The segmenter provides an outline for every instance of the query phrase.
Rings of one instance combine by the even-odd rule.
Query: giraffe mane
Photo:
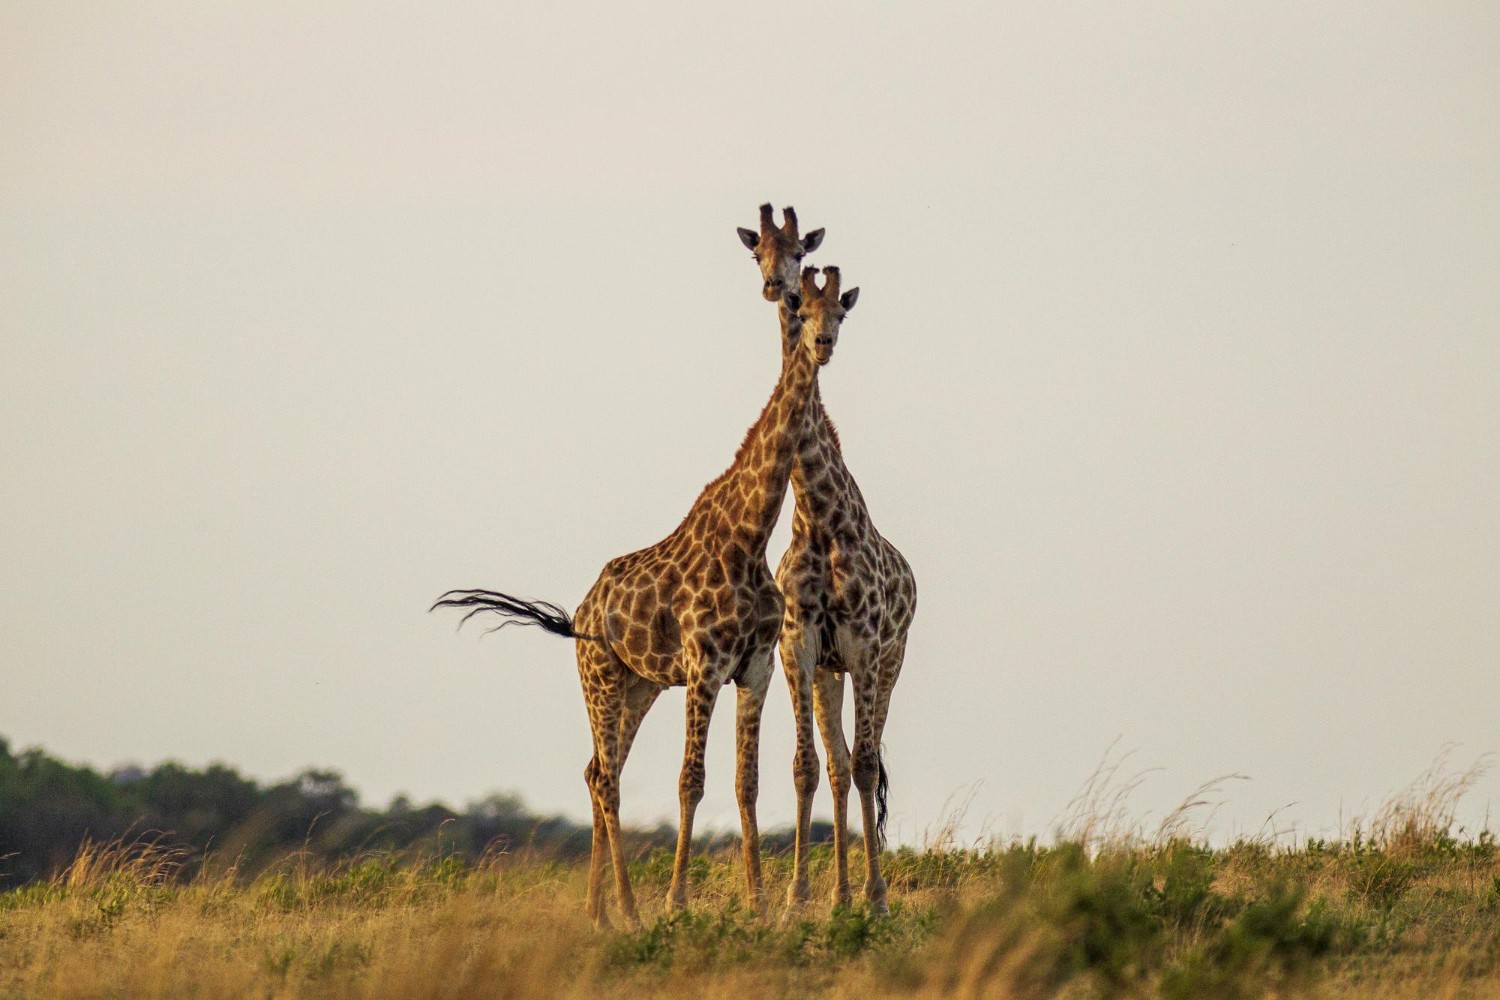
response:
[[[700,500],[714,492],[725,483],[740,463],[750,445],[752,438],[756,436],[771,407],[773,400],[768,398],[757,418],[746,431],[735,453],[733,460],[728,467],[704,487],[699,496]],[[699,509],[696,501],[683,520],[682,524],[688,523]]]
[[[823,414],[823,418],[826,430],[836,452],[842,454],[841,442],[835,425],[825,408]]]

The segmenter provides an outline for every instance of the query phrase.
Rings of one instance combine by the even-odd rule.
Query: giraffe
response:
[[[892,692],[900,672],[916,601],[915,578],[904,556],[875,529],[859,487],[843,460],[839,439],[815,385],[791,476],[795,501],[792,540],[775,574],[787,608],[778,647],[796,719],[797,743],[793,771],[798,802],[793,877],[787,899],[793,907],[805,902],[809,894],[808,856],[812,801],[819,779],[813,724],[821,731],[834,803],[835,869],[834,904],[847,905],[851,900],[848,867],[847,803],[851,774],[861,798],[866,871],[864,897],[876,911],[887,912],[887,889],[879,864],[885,818],[887,778],[880,750]],[[764,228],[769,206],[762,206],[762,234],[752,243],[749,230],[737,230],[761,268],[766,299],[798,268],[798,254]],[[854,697],[853,757],[843,734],[844,674],[851,678]],[[840,277],[837,268],[826,268],[826,282],[834,288],[837,313],[852,309],[858,297],[857,287],[837,296]],[[797,317],[779,305],[784,355],[795,346]]]
[[[780,227],[775,225],[773,205],[769,203],[759,206],[760,224],[759,232],[739,226],[736,231],[741,241],[751,252],[761,269],[763,280],[763,295],[767,301],[780,302],[784,291],[797,286],[800,279],[800,268],[803,257],[817,249],[825,235],[825,230],[821,228],[809,232],[806,237],[799,238],[797,216],[793,207],[788,206],[783,209],[784,224]]]
[[[506,623],[536,625],[554,634],[575,639],[577,662],[592,732],[594,753],[585,771],[592,802],[593,838],[586,908],[597,925],[608,926],[603,890],[606,851],[614,873],[617,902],[628,925],[640,925],[626,867],[619,818],[619,775],[641,722],[662,690],[670,686],[687,687],[686,741],[679,785],[681,817],[668,902],[670,911],[686,907],[689,856],[696,807],[702,798],[705,778],[704,754],[710,717],[719,692],[731,680],[736,683],[736,789],[741,817],[747,903],[759,910],[764,908],[756,811],[760,721],[785,605],[766,562],[766,544],[780,514],[805,409],[815,389],[819,368],[831,359],[839,319],[810,320],[805,336],[796,320],[789,327],[794,346],[785,353],[777,384],[757,421],[748,431],[729,469],[705,487],[678,528],[657,544],[608,562],[572,617],[557,605],[480,589],[448,591],[432,607],[469,608],[460,623],[481,612],[495,612]],[[803,298],[818,291],[811,277],[796,291],[784,289],[781,302],[793,313],[807,308]]]

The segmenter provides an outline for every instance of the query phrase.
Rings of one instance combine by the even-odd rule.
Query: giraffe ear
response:
[[[847,311],[852,309],[857,301],[859,296],[859,288],[855,287],[840,295],[840,305]]]
[[[817,249],[823,241],[825,235],[825,231],[822,227],[807,234],[802,241],[802,248],[804,253],[810,253]]]
[[[754,231],[742,227],[738,227],[736,231],[743,244],[749,249],[753,251],[757,247],[759,240],[759,234]]]
[[[782,301],[788,310],[794,314],[800,310],[802,303],[802,298],[799,293],[787,291],[783,296]]]

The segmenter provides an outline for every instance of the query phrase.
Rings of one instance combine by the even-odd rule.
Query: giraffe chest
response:
[[[820,652],[820,667],[841,671],[839,649],[851,640],[867,643],[876,640],[882,628],[878,608],[883,587],[879,563],[858,546],[843,544],[825,535],[809,534],[795,541],[782,561],[777,578],[787,601],[787,627],[814,638]]]

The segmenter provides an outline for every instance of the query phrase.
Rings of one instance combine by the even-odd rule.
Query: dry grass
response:
[[[222,876],[175,885],[160,853],[91,850],[54,882],[0,895],[0,997],[526,998],[587,996],[928,997],[1168,996],[1478,997],[1500,995],[1500,858],[1476,842],[1450,851],[1398,857],[1346,846],[1291,852],[1247,844],[1216,851],[1181,843],[1092,858],[1078,845],[975,852],[893,852],[888,863],[898,904],[889,918],[815,905],[803,913],[752,917],[734,901],[740,877],[729,855],[695,859],[703,892],[694,911],[631,934],[595,932],[582,916],[583,868],[502,856],[471,867],[451,859],[408,863],[376,856],[323,872],[298,864],[247,882]],[[667,859],[651,857],[636,864],[643,905],[660,913]],[[818,856],[822,897],[831,889],[825,855]],[[772,889],[784,887],[787,873],[777,864]]]
[[[1409,785],[1386,800],[1368,820],[1353,820],[1350,839],[1356,842],[1364,840],[1393,855],[1420,853],[1427,845],[1455,836],[1454,823],[1459,803],[1467,792],[1488,772],[1493,760],[1491,755],[1481,756],[1466,768],[1455,769],[1451,762],[1453,746],[1444,749],[1429,768]]]
[[[1459,835],[1452,829],[1453,805],[1477,774],[1436,769],[1385,805],[1348,840],[1293,847],[1260,838],[1213,850],[1191,836],[1218,795],[1209,782],[1154,828],[1131,822],[1107,782],[1085,790],[1101,813],[1093,822],[1076,810],[1069,840],[954,848],[955,822],[938,825],[928,849],[892,851],[885,862],[894,904],[890,917],[830,908],[830,856],[813,853],[814,905],[793,914],[774,902],[764,919],[740,908],[738,866],[731,848],[694,858],[695,910],[630,933],[596,932],[583,917],[584,868],[543,858],[503,855],[478,860],[370,855],[327,869],[299,856],[250,879],[220,865],[184,882],[181,853],[158,840],[88,846],[53,881],[0,894],[0,998],[470,998],[720,996],[862,998],[1272,997],[1480,998],[1500,996],[1500,855],[1490,834]],[[638,858],[632,872],[645,914],[660,914],[670,873],[669,854]],[[781,900],[790,875],[788,859],[769,856],[766,865],[772,900]]]

